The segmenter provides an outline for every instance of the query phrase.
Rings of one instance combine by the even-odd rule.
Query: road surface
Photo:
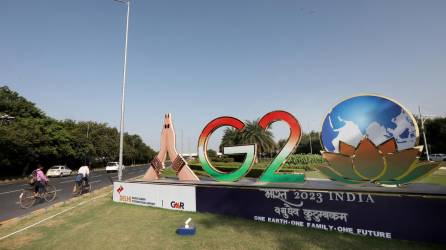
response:
[[[50,178],[50,183],[56,187],[57,192],[57,196],[55,200],[49,203],[50,202],[43,201],[39,203],[37,201],[31,208],[25,209],[20,208],[18,201],[18,198],[21,192],[25,188],[29,188],[29,184],[23,182],[8,184],[0,184],[0,222],[13,218],[24,215],[39,209],[51,206],[52,204],[67,200],[73,197],[72,192],[74,184],[74,180],[75,176],[66,176],[68,177],[54,178]],[[117,173],[106,173],[105,170],[98,170],[91,173],[89,181],[94,191],[103,187],[111,185],[113,181],[117,181]],[[123,180],[125,180],[144,174],[147,169],[148,165],[140,165],[138,166],[126,167],[123,172]]]

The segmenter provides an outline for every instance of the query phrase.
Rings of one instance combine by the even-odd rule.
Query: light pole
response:
[[[427,142],[426,137],[424,123],[424,118],[421,113],[421,109],[419,105],[418,107],[420,119],[422,130],[425,147],[426,155],[427,160],[430,161],[429,151]]]
[[[312,134],[311,136],[312,132],[313,131],[310,131],[309,136],[310,151],[310,154],[313,154],[312,143]]]
[[[130,0],[113,0],[121,3],[125,3],[127,6],[126,24],[125,39],[124,61],[123,76],[122,84],[121,97],[121,108],[120,131],[120,140],[119,157],[118,176],[118,180],[121,181],[122,180],[123,158],[123,147],[124,125],[124,120],[125,98],[125,88],[127,77],[127,57],[128,39],[128,35],[130,4]]]

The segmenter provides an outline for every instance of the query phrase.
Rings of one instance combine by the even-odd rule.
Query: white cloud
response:
[[[370,124],[366,130],[366,134],[371,141],[376,145],[378,145],[382,143],[391,137],[391,135],[387,132],[386,128],[375,121]]]
[[[359,128],[354,122],[350,121],[344,120],[343,121],[341,117],[338,117],[339,120],[345,123],[343,127],[333,130],[339,133],[338,134],[336,138],[332,140],[332,144],[335,148],[335,152],[339,152],[339,141],[342,141],[348,144],[353,146],[357,146],[360,141],[363,137],[363,136],[360,129]]]
[[[403,109],[402,112],[396,117],[392,119],[392,122],[396,124],[396,128],[394,129],[387,129],[388,132],[393,135],[393,136],[396,140],[397,141],[398,149],[401,150],[414,147],[416,142],[416,131],[414,126],[411,122],[411,118]],[[408,138],[403,138],[401,137],[406,130],[408,130],[409,134]]]

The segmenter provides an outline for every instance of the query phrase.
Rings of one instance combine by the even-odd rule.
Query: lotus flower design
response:
[[[434,171],[439,167],[439,163],[431,162],[420,164],[418,160],[423,148],[422,146],[418,146],[411,148],[398,151],[396,142],[393,137],[377,146],[365,136],[359,143],[357,148],[339,140],[339,153],[321,151],[323,157],[329,164],[317,167],[319,171],[333,180],[349,184],[358,184],[370,182],[374,182],[382,184],[402,184],[410,182],[420,178]]]

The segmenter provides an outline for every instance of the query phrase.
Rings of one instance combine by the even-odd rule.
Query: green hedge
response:
[[[288,157],[285,166],[293,169],[295,168],[309,170],[314,170],[312,166],[319,165],[325,162],[325,161],[321,155],[317,154],[296,154]]]
[[[293,172],[297,170],[301,170],[306,171],[314,170],[314,165],[319,165],[325,162],[321,155],[313,154],[299,154],[297,155],[292,155],[288,157],[286,162],[280,172]],[[228,161],[234,159],[230,158],[214,158],[210,160],[218,166],[216,168],[224,172],[230,172],[236,170],[242,164],[239,162]],[[270,164],[271,160],[266,161],[261,161],[253,166],[247,177],[253,177],[257,178],[263,173],[265,168]],[[189,163],[189,165],[193,170],[205,172],[202,168],[198,161],[194,161]]]
[[[210,159],[213,162],[220,162],[229,163],[234,162],[234,158],[226,157],[214,157]]]
[[[245,177],[249,177],[256,178],[260,177],[264,170],[263,168],[257,168],[253,167]],[[231,172],[237,169],[239,167],[237,166],[218,166],[217,169],[224,172]],[[197,164],[190,164],[189,166],[192,170],[200,172],[207,174],[208,173],[204,171],[201,165]]]

